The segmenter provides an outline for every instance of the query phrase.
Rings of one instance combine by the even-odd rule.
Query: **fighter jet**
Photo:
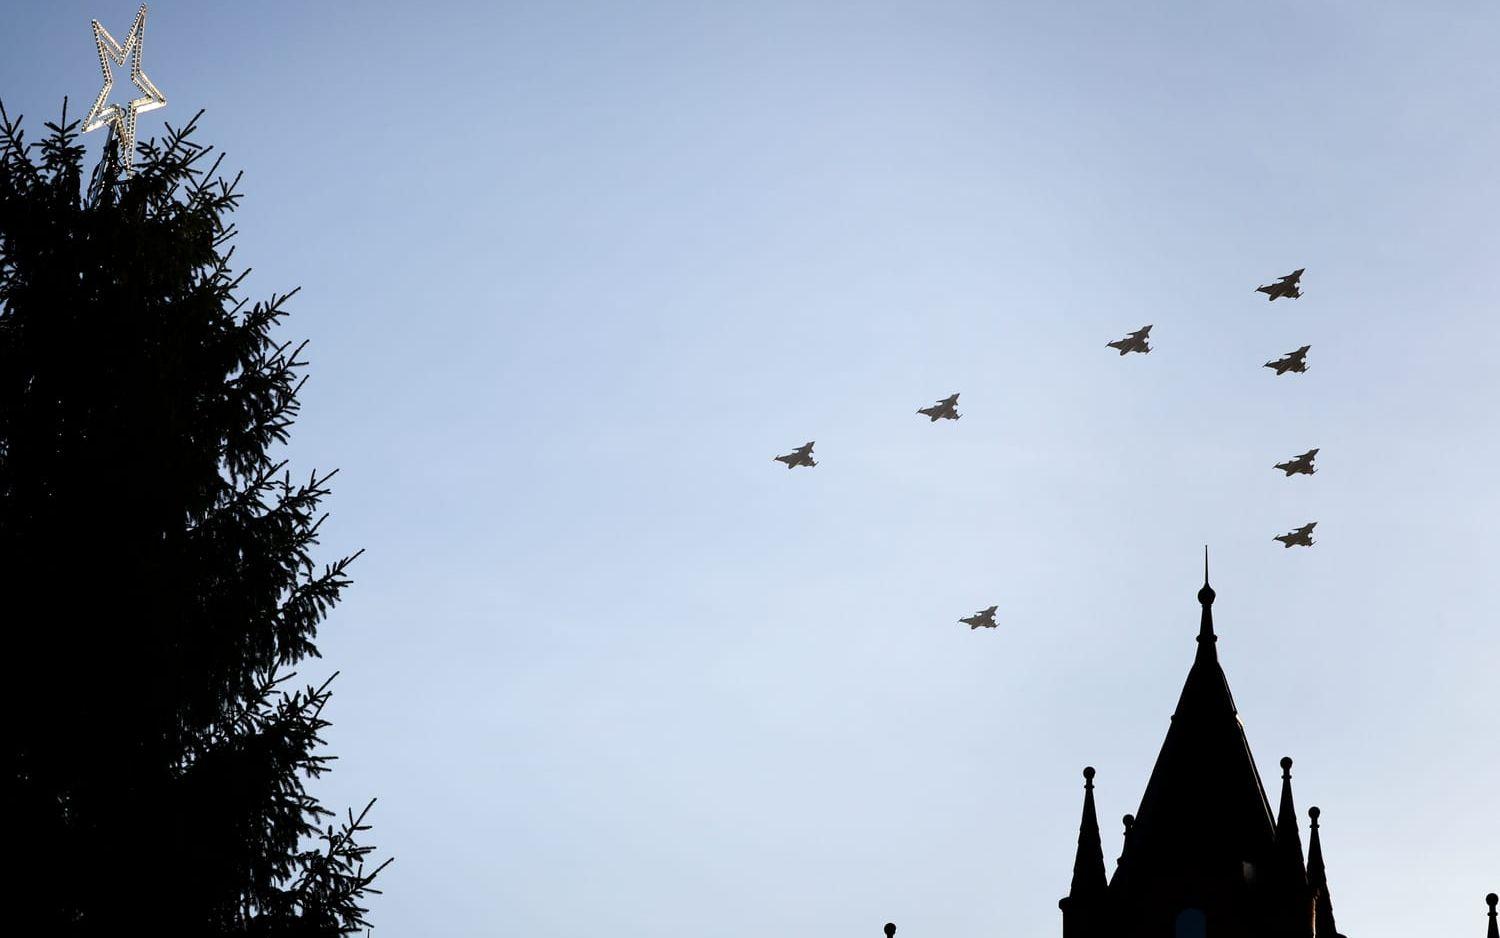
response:
[[[1274,468],[1285,471],[1287,477],[1297,474],[1315,474],[1315,468],[1312,464],[1314,458],[1319,450],[1314,448],[1288,461],[1276,464]]]
[[[996,628],[997,624],[994,619],[998,606],[992,606],[978,612],[972,616],[960,619],[960,623],[969,625],[972,630],[982,627],[989,628]]]
[[[791,453],[774,457],[774,460],[784,462],[790,470],[798,465],[811,467],[818,465],[812,457],[813,442],[808,442]]]
[[[1286,534],[1276,536],[1272,539],[1283,542],[1284,547],[1289,548],[1295,545],[1306,546],[1311,546],[1315,543],[1311,538],[1311,532],[1318,522],[1310,522]]]
[[[955,408],[960,395],[955,393],[930,407],[919,409],[918,414],[929,416],[931,422],[935,422],[939,419],[946,419],[955,420],[961,417]]]
[[[1274,301],[1277,297],[1297,298],[1301,296],[1299,285],[1299,280],[1305,269],[1299,268],[1290,274],[1280,278],[1276,283],[1257,287],[1255,292],[1262,292],[1268,294],[1268,301]]]
[[[1304,373],[1307,369],[1305,358],[1311,346],[1302,346],[1297,350],[1287,353],[1279,360],[1265,363],[1265,367],[1269,367],[1275,369],[1278,376],[1282,375],[1289,371],[1297,373]]]
[[[1129,352],[1149,353],[1151,349],[1147,341],[1152,325],[1148,325],[1137,331],[1129,334],[1124,338],[1120,340],[1106,343],[1107,347],[1117,348],[1121,356]]]

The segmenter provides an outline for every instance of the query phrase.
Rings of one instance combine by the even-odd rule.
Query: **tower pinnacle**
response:
[[[1107,882],[1094,798],[1094,784],[1095,770],[1092,766],[1083,768],[1083,777],[1085,781],[1084,801],[1072,884],[1069,897],[1075,902],[1087,903],[1099,901],[1105,891]]]
[[[1216,641],[1212,623],[1211,607],[1216,597],[1216,593],[1209,584],[1208,567],[1208,548],[1205,544],[1204,557],[1204,585],[1198,592],[1197,597],[1202,607],[1200,626],[1198,641]]]

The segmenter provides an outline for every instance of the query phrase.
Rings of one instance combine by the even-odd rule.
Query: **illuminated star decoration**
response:
[[[109,125],[120,145],[120,157],[125,175],[131,175],[135,143],[137,114],[165,106],[167,100],[142,71],[141,58],[147,7],[142,3],[122,47],[96,19],[92,23],[104,84],[85,122],[84,133]],[[124,66],[130,58],[130,80],[144,94],[123,105],[105,104],[115,83],[109,62]]]

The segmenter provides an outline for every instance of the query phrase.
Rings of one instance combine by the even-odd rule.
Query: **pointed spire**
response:
[[[1156,934],[1185,908],[1200,908],[1211,920],[1224,921],[1242,912],[1231,912],[1229,896],[1248,897],[1245,878],[1269,882],[1274,867],[1276,820],[1215,647],[1210,609],[1216,595],[1207,581],[1197,595],[1203,607],[1203,627],[1167,733],[1135,815],[1124,858],[1110,886],[1111,910],[1129,920],[1115,923],[1114,934]],[[1252,886],[1257,917],[1268,891]],[[1274,938],[1285,938],[1283,922],[1277,921]]]
[[[1216,635],[1214,634],[1211,607],[1216,597],[1216,593],[1209,584],[1208,565],[1208,548],[1205,544],[1204,557],[1204,583],[1197,595],[1198,600],[1202,606],[1202,609],[1198,639],[1199,643],[1216,641]]]
[[[1321,846],[1319,831],[1319,823],[1320,809],[1315,806],[1309,808],[1308,814],[1311,820],[1311,830],[1307,861],[1307,873],[1309,885],[1314,890],[1315,908],[1315,934],[1321,938],[1338,938],[1334,920]]]
[[[1294,761],[1289,757],[1284,757],[1279,761],[1283,772],[1281,794],[1276,827],[1276,841],[1278,851],[1290,865],[1294,859],[1296,871],[1300,878],[1306,879],[1306,871],[1291,787],[1291,768]]]
[[[1326,872],[1322,855],[1319,832],[1319,825],[1320,809],[1313,805],[1308,812],[1311,822],[1310,826],[1311,832],[1307,860],[1307,870],[1310,882],[1317,887],[1326,884]]]
[[[1085,782],[1085,796],[1070,894],[1070,898],[1076,901],[1088,901],[1103,895],[1107,886],[1101,842],[1093,793],[1093,779],[1096,773],[1094,767],[1087,767],[1082,771]]]
[[[1209,582],[1208,571],[1208,550],[1205,544],[1204,561],[1204,583],[1196,595],[1202,607],[1195,659],[1174,716],[1174,720],[1188,711],[1219,714],[1227,708],[1231,714],[1235,712],[1232,698],[1218,662],[1212,614],[1212,606],[1217,596]],[[1270,820],[1269,806],[1267,802],[1267,815]]]
[[[1312,938],[1315,925],[1315,909],[1309,887],[1291,786],[1291,768],[1294,760],[1284,756],[1279,763],[1283,771],[1280,802],[1275,831],[1275,875],[1285,916],[1287,934]]]
[[[1058,902],[1063,915],[1063,938],[1098,938],[1107,888],[1100,837],[1093,795],[1093,780],[1096,771],[1091,766],[1082,770],[1085,781],[1085,796],[1070,894]]]
[[[1500,897],[1493,893],[1486,895],[1486,902],[1489,908],[1488,915],[1489,920],[1488,927],[1487,938],[1500,938],[1500,926],[1497,926],[1497,903],[1500,903]]]

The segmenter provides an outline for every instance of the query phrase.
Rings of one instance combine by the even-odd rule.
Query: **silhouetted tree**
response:
[[[297,408],[301,348],[272,338],[290,293],[251,305],[237,298],[226,219],[240,197],[190,138],[196,121],[140,146],[135,174],[122,174],[114,144],[84,185],[84,153],[65,109],[37,145],[0,109],[0,595],[6,666],[1,684],[3,844],[13,865],[0,920],[33,925],[15,934],[336,935],[364,928],[362,897],[373,890],[358,840],[365,812],[338,820],[304,789],[332,758],[318,753],[329,684],[290,692],[288,667],[316,652],[315,630],[347,584],[348,556],[317,571],[313,559],[328,475],[294,483],[272,448],[285,442]]]

